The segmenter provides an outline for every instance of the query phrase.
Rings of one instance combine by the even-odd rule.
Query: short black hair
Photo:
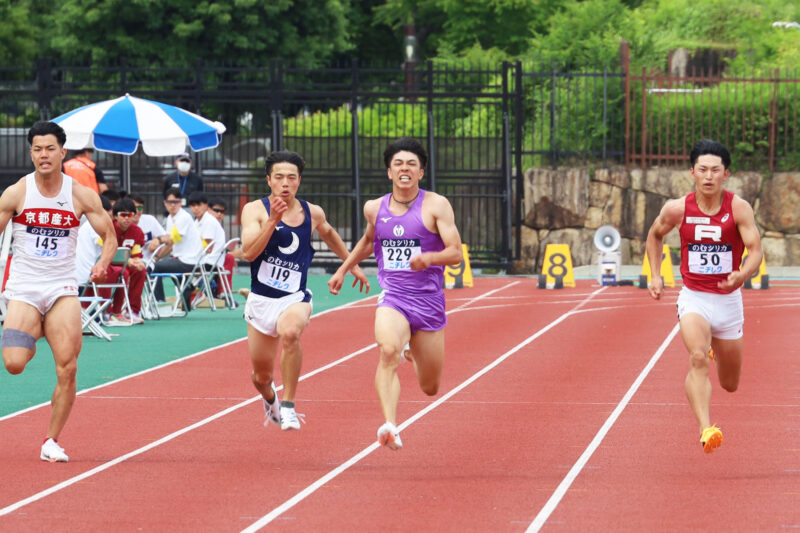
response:
[[[201,191],[194,191],[189,194],[188,200],[188,205],[197,204],[209,204],[206,195]]]
[[[133,200],[129,197],[124,197],[119,200],[114,204],[113,209],[113,214],[116,215],[122,212],[136,213],[136,206]]]
[[[132,194],[128,196],[134,201],[140,204],[145,204],[145,201],[143,197],[139,194]]]
[[[66,133],[60,125],[51,121],[39,121],[34,123],[28,132],[27,137],[28,142],[32,147],[33,138],[36,136],[42,136],[51,134],[56,136],[59,146],[63,147],[66,142]]]
[[[227,209],[227,204],[223,199],[218,197],[214,197],[209,199],[208,204],[210,206],[221,206],[223,209]]]
[[[101,204],[102,204],[104,211],[108,211],[112,209],[112,205],[110,200],[105,196],[104,195],[100,195]]]
[[[164,195],[165,200],[168,196],[170,196],[171,195],[178,199],[184,198],[183,197],[179,188],[177,187],[172,187],[168,189]]]
[[[299,154],[291,151],[277,151],[271,153],[267,158],[265,167],[266,171],[266,175],[270,175],[274,165],[281,162],[287,162],[295,165],[298,169],[298,173],[301,177],[304,170],[305,162]]]
[[[110,201],[115,202],[123,198],[119,191],[114,189],[110,188],[100,193],[101,195],[107,197]]]
[[[728,169],[731,163],[731,157],[727,148],[719,142],[709,139],[703,139],[696,142],[690,154],[690,161],[692,169],[701,155],[713,155],[721,158],[724,168]]]
[[[422,170],[426,167],[428,157],[426,151],[420,142],[415,139],[405,137],[396,140],[388,145],[384,151],[383,155],[386,168],[390,168],[393,157],[400,151],[408,151],[414,153],[418,157]]]

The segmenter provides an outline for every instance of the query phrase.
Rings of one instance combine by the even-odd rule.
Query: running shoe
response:
[[[703,430],[700,441],[705,453],[711,453],[723,443],[723,436],[721,430],[714,425],[713,425]]]
[[[280,417],[282,430],[299,430],[301,426],[301,422],[304,422],[304,415],[296,412],[294,407],[288,407],[280,406]]]
[[[715,355],[713,349],[714,348],[709,348],[708,356],[710,360],[714,361],[715,359]]]
[[[131,320],[132,324],[136,325],[143,324],[145,320],[141,317],[140,313],[133,312],[131,316]]]
[[[399,363],[402,363],[406,361],[411,361],[411,353],[410,346],[407,342],[403,348],[402,348],[400,356]]]
[[[389,422],[387,422],[378,429],[377,434],[378,440],[380,444],[387,447],[392,450],[399,450],[402,446],[402,442],[399,433],[399,431],[395,425]]]
[[[274,383],[270,383],[274,396],[272,403],[267,402],[262,396],[262,400],[266,415],[266,419],[263,425],[268,426],[270,422],[276,425],[281,425],[281,420],[280,403]]]
[[[52,438],[48,438],[43,444],[41,448],[40,459],[45,461],[54,462],[68,462],[69,458],[66,454],[64,449]]]

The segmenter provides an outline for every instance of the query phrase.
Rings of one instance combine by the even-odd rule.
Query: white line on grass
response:
[[[494,368],[514,354],[575,313],[596,295],[603,291],[606,287],[602,287],[589,295],[571,310],[565,313],[502,355],[460,384],[446,393],[423,409],[419,411],[399,425],[398,429],[402,431],[429,412],[436,408]],[[252,533],[266,526],[276,518],[302,501],[324,485],[380,447],[379,443],[375,442],[316,481],[242,531],[242,533]],[[461,306],[450,312],[457,311]]]
[[[121,456],[48,488],[22,500],[16,502],[0,510],[0,516],[6,515],[24,506],[37,501],[94,475],[104,471],[126,460],[137,456],[193,430],[201,427],[209,423],[261,399],[261,395],[257,395],[197,422],[189,426],[176,431],[160,439]],[[302,381],[372,349],[377,347],[377,344],[373,343],[331,363],[307,373],[298,379]],[[193,355],[182,358],[151,369],[146,370],[134,375],[142,374],[202,354],[212,349],[208,349]],[[519,283],[515,281],[504,286],[487,292],[472,299],[471,301],[478,301],[489,295]],[[87,392],[128,378],[132,375],[81,392]],[[467,302],[456,309],[460,309],[470,303]],[[334,309],[340,309],[349,305],[347,304]],[[320,312],[316,317],[326,312]],[[225,346],[232,343],[227,343],[220,346]],[[282,385],[276,390],[282,390]]]
[[[565,494],[607,434],[651,370],[679,331],[679,324],[676,324],[626,393],[585,450],[575,463],[527,529],[527,532],[538,532],[558,505]]]

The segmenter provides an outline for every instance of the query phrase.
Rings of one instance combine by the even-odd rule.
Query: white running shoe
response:
[[[285,407],[281,406],[280,408],[281,426],[282,430],[299,430],[301,426],[301,422],[305,422],[303,414],[297,413],[293,407]]]
[[[402,442],[399,433],[399,431],[395,425],[389,422],[385,422],[377,431],[378,440],[380,444],[387,447],[392,450],[399,450],[402,446]]]
[[[262,396],[262,400],[266,415],[266,419],[263,425],[268,426],[270,422],[276,425],[281,425],[280,401],[278,398],[274,383],[270,383],[274,396],[272,404],[268,403]]]
[[[69,458],[62,447],[58,445],[54,439],[48,438],[43,444],[41,448],[40,459],[45,461],[54,462],[68,462]]]

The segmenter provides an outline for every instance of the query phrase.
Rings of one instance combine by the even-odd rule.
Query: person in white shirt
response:
[[[206,254],[203,261],[207,265],[215,264],[222,266],[225,253],[221,250],[225,243],[225,233],[220,222],[209,212],[208,200],[204,193],[197,191],[191,194],[188,201],[190,209],[194,216],[202,240],[202,244]]]
[[[164,228],[155,216],[145,213],[144,199],[138,195],[132,195],[131,197],[136,207],[136,213],[134,217],[134,223],[141,228],[145,236],[145,246],[143,250],[143,259],[146,264],[150,263],[153,254],[160,244],[164,244],[162,236],[166,235]],[[162,257],[168,254],[170,250],[169,245],[160,251],[160,256]]]
[[[160,259],[155,262],[151,271],[155,273],[188,273],[192,271],[202,252],[202,242],[200,233],[191,216],[187,211],[181,209],[182,201],[180,190],[172,187],[167,193],[164,204],[169,214],[166,221],[166,234],[159,238],[159,242],[170,242],[172,246],[172,256]],[[188,286],[182,295],[183,307],[187,313],[190,309],[190,300],[192,287]],[[159,277],[154,290],[155,297],[159,301],[165,301],[163,286]]]
[[[91,224],[84,223],[85,218],[81,221],[76,248],[76,272],[77,280],[79,285],[84,285],[88,283],[92,268],[96,262],[102,250],[102,241],[99,235],[94,229]],[[100,196],[101,202],[104,210],[111,216],[111,211],[112,207],[110,201],[104,196]],[[108,272],[106,278],[109,279]]]

